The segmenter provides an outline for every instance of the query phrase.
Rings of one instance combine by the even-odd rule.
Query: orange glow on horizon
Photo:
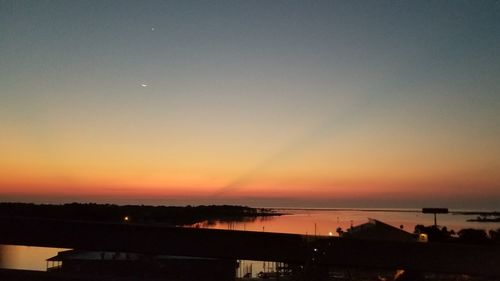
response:
[[[213,196],[228,198],[232,196],[245,197],[330,198],[408,198],[430,194],[442,197],[452,194],[457,197],[475,196],[479,194],[499,195],[500,177],[496,170],[495,154],[480,154],[491,158],[490,165],[478,170],[484,160],[470,151],[463,154],[469,156],[470,162],[458,161],[453,153],[438,151],[420,155],[405,144],[395,148],[388,153],[372,144],[366,146],[339,140],[334,145],[324,142],[307,150],[297,151],[294,157],[263,160],[269,151],[252,152],[243,148],[226,150],[220,144],[211,150],[206,147],[193,149],[187,146],[181,152],[156,154],[146,145],[140,145],[142,151],[118,146],[106,151],[93,151],[93,145],[78,144],[79,150],[66,150],[63,145],[60,152],[68,157],[42,156],[31,150],[23,148],[24,143],[15,144],[20,148],[7,151],[0,163],[0,194],[20,194],[123,197],[208,197]],[[353,145],[362,149],[352,149]]]

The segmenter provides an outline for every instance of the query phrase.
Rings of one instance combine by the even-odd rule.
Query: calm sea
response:
[[[371,218],[376,219],[397,227],[401,227],[408,232],[413,232],[415,225],[419,224],[428,225],[434,224],[434,216],[431,214],[422,214],[421,210],[409,209],[275,209],[276,211],[286,215],[275,217],[264,217],[258,218],[252,221],[232,222],[205,222],[198,224],[201,227],[225,229],[255,231],[278,232],[311,235],[327,235],[331,232],[336,236],[336,229],[339,227],[345,230],[352,226],[365,223]],[[476,218],[478,215],[465,215],[460,213],[463,211],[451,211],[449,214],[437,214],[437,223],[441,226],[446,226],[449,230],[453,230],[457,231],[465,228],[474,228],[487,230],[500,228],[500,223],[496,222],[469,222],[468,219]]]

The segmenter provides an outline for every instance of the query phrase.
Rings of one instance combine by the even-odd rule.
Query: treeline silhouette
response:
[[[441,227],[439,226],[425,226],[420,224],[415,226],[414,233],[419,234],[423,233],[427,234],[429,242],[453,242],[462,243],[481,244],[496,243],[500,243],[500,228],[495,230],[491,230],[487,231],[483,229],[478,229],[470,228],[462,229],[457,232],[453,230],[449,230],[446,226]]]
[[[265,216],[274,216],[279,214],[270,209],[254,208],[243,206],[224,205],[194,206],[189,205],[184,207],[172,206],[125,205],[86,203],[72,203],[59,205],[47,204],[19,203],[0,203],[0,216],[74,220],[105,222],[153,223],[178,226],[183,225],[191,225],[199,222],[220,220],[227,221],[234,221],[245,220]]]

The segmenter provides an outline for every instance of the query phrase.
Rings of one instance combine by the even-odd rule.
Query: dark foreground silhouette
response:
[[[448,230],[447,226],[425,226],[420,224],[415,226],[414,234],[418,234],[425,233],[428,237],[429,242],[454,243],[477,244],[500,244],[500,228],[495,230],[494,229],[487,231],[483,229],[478,229],[470,228],[462,229],[457,232],[453,230]]]

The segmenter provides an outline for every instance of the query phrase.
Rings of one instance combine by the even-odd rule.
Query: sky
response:
[[[0,0],[0,201],[53,202],[82,201],[169,204],[234,203],[261,206],[359,207],[412,207],[437,206],[461,208],[498,209],[500,202],[500,1],[490,1],[112,1]]]

